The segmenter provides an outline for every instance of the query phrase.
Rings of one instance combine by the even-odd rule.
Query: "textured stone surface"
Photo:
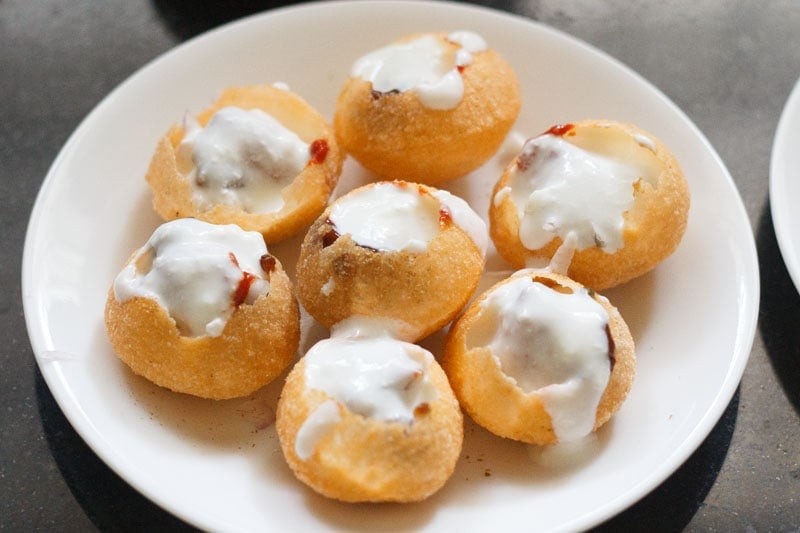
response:
[[[710,436],[682,468],[651,494],[601,528],[641,530],[786,531],[800,528],[800,299],[790,280],[776,244],[768,202],[769,158],[774,131],[785,100],[800,73],[800,5],[795,1],[750,2],[743,0],[651,2],[614,0],[485,1],[481,3],[543,22],[593,44],[636,70],[678,104],[707,136],[728,167],[740,191],[756,237],[761,271],[762,295],[759,328],[740,389]],[[89,0],[0,0],[0,237],[3,251],[0,263],[0,401],[0,528],[12,531],[41,529],[75,531],[186,527],[135,492],[98,460],[72,429],[56,405],[36,367],[25,330],[19,282],[21,253],[28,216],[43,176],[69,134],[102,97],[143,64],[187,38],[226,21],[274,5],[256,1],[120,0],[97,2]]]

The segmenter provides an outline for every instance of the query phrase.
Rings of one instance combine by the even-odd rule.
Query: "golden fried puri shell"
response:
[[[388,319],[396,325],[396,335],[409,342],[416,342],[449,323],[468,302],[475,290],[482,274],[484,262],[482,254],[468,233],[450,220],[442,224],[439,234],[429,242],[426,251],[419,253],[404,251],[379,251],[360,246],[347,234],[338,237],[333,243],[326,246],[326,240],[333,228],[328,219],[330,206],[312,225],[303,242],[297,266],[297,288],[299,301],[317,321],[329,328],[347,318],[354,316]]]
[[[159,142],[147,172],[146,179],[154,193],[153,204],[158,214],[167,221],[178,218],[191,217],[218,224],[235,223],[244,229],[261,232],[267,244],[278,242],[304,229],[323,209],[338,180],[345,155],[340,149],[331,128],[320,113],[299,97],[289,91],[270,86],[227,88],[215,103],[196,117],[199,123],[204,126],[216,112],[227,106],[262,110],[296,133],[304,142],[310,144],[317,140],[324,140],[328,147],[327,155],[321,163],[310,163],[282,192],[285,204],[279,211],[272,213],[247,213],[238,206],[218,205],[207,211],[200,211],[193,201],[189,183],[177,169],[176,151],[184,135],[183,127],[173,126]]]
[[[105,311],[105,322],[109,339],[118,357],[136,373],[161,386],[175,391],[212,399],[226,399],[248,395],[275,379],[294,359],[299,344],[300,328],[299,310],[289,278],[277,261],[275,268],[269,276],[270,288],[268,295],[261,296],[252,304],[242,304],[233,313],[220,336],[187,337],[180,334],[175,322],[164,308],[154,300],[138,297],[120,303],[114,296],[113,288],[109,291]]]
[[[436,184],[464,175],[477,168],[495,153],[515,121],[521,106],[517,78],[511,66],[493,50],[473,53],[474,62],[463,69],[464,97],[454,109],[438,110],[426,108],[413,90],[397,93],[377,93],[372,91],[372,84],[360,78],[351,77],[343,87],[335,106],[334,127],[341,146],[365,167],[383,179],[402,179],[419,183]],[[460,46],[448,41],[445,34],[437,35],[454,55]],[[409,40],[419,36],[413,35],[402,40]]]
[[[500,436],[533,444],[552,444],[557,442],[551,420],[537,394],[523,392],[514,381],[502,372],[498,361],[486,347],[469,347],[467,341],[470,331],[481,313],[481,305],[491,290],[510,281],[512,277],[501,282],[478,298],[450,328],[444,349],[442,365],[463,408],[479,425]],[[609,316],[609,330],[614,343],[614,363],[607,387],[599,403],[596,414],[595,430],[608,421],[621,405],[631,387],[635,372],[635,359],[634,342],[627,326],[620,314],[605,298],[595,295],[595,300],[603,306]],[[565,287],[574,291],[581,289],[582,285],[564,276],[542,271],[528,271],[517,275],[526,275],[549,286]]]
[[[399,422],[384,422],[353,413],[339,403],[340,420],[319,440],[312,456],[305,460],[300,459],[295,452],[295,443],[298,431],[310,414],[329,397],[323,391],[306,389],[304,373],[305,363],[301,358],[288,376],[278,404],[276,426],[282,449],[287,462],[299,480],[324,496],[348,502],[409,502],[422,500],[440,489],[451,476],[461,450],[463,438],[463,416],[443,371],[434,360],[429,367],[430,378],[439,392],[438,398],[429,405],[429,410],[419,410],[410,426]]]
[[[634,204],[624,215],[623,247],[610,255],[596,246],[576,251],[568,271],[570,277],[596,290],[602,290],[624,283],[649,271],[673,252],[681,241],[687,224],[690,199],[686,179],[675,157],[659,140],[632,125],[604,120],[587,120],[573,124],[573,129],[563,137],[568,141],[579,146],[586,142],[593,149],[598,145],[600,136],[608,135],[611,140],[607,145],[612,151],[604,155],[617,156],[624,151],[636,160],[656,170],[658,176],[655,186],[642,180],[634,189]],[[528,260],[534,258],[551,258],[562,243],[561,238],[555,237],[545,246],[537,250],[527,250],[519,239],[520,218],[516,206],[506,195],[500,202],[492,202],[490,209],[490,234],[499,254],[516,268],[523,268]],[[516,158],[506,169],[494,188],[494,196],[508,184],[516,164]],[[636,142],[635,136],[643,136],[652,141],[653,150]]]

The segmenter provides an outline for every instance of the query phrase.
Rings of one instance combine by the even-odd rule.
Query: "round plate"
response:
[[[99,456],[135,488],[172,513],[206,530],[378,529],[482,530],[487,525],[504,529],[583,529],[616,514],[658,485],[684,461],[706,437],[731,398],[743,372],[753,339],[758,301],[757,261],[751,229],[732,179],[709,143],[680,110],[638,75],[586,44],[525,19],[465,5],[418,2],[327,2],[276,10],[220,28],[174,49],[135,74],[100,103],[73,134],[51,168],[32,212],[23,260],[24,306],[32,345],[46,383],[73,426]],[[395,38],[416,31],[476,30],[516,68],[523,91],[523,109],[515,129],[529,137],[556,124],[590,117],[631,121],[664,141],[675,153],[689,180],[693,202],[687,231],[678,251],[651,273],[607,293],[629,323],[638,347],[637,379],[623,409],[593,439],[592,453],[577,462],[554,461],[534,448],[495,437],[467,421],[464,450],[453,477],[441,491],[424,502],[411,505],[345,505],[319,497],[296,480],[284,462],[272,422],[281,380],[246,399],[213,403],[162,390],[131,374],[114,356],[104,332],[103,307],[109,285],[131,252],[144,242],[159,222],[143,177],[158,138],[187,112],[202,110],[225,86],[284,82],[329,117],[354,58]],[[504,151],[472,175],[447,185],[485,215],[491,187],[509,153]],[[298,238],[271,249],[293,273]],[[339,193],[366,177],[352,160],[346,165]],[[488,269],[507,269],[492,251]],[[441,334],[425,342],[435,351]]]
[[[775,135],[771,157],[770,178],[770,203],[772,218],[780,250],[787,268],[796,288],[800,292],[800,217],[795,202],[800,196],[800,132],[800,80],[798,80],[786,103],[781,115]]]

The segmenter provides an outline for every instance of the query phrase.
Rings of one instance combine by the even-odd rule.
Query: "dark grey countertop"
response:
[[[795,531],[800,528],[800,301],[783,263],[774,234],[768,198],[770,148],[780,112],[800,72],[800,3],[788,0],[764,2],[729,0],[650,2],[571,0],[481,1],[480,3],[524,15],[576,36],[605,51],[640,73],[682,108],[715,146],[738,186],[755,235],[760,266],[761,302],[758,330],[741,385],[721,419],[704,443],[674,475],[640,502],[611,521],[605,527],[641,530]],[[0,337],[4,345],[0,358],[0,529],[27,531],[38,529],[67,531],[181,528],[185,526],[138,494],[99,460],[68,424],[40,375],[27,337],[21,302],[20,277],[22,249],[29,213],[48,168],[73,129],[108,92],[148,61],[190,37],[228,20],[271,7],[272,3],[241,0],[194,2],[187,0],[71,0],[0,0],[0,231],[3,252],[0,256]]]

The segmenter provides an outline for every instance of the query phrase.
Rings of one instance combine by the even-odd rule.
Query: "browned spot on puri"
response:
[[[260,257],[259,263],[261,267],[264,272],[269,274],[275,269],[276,265],[276,261],[275,257],[274,257],[269,254],[265,254]]]
[[[372,89],[370,94],[371,94],[372,101],[373,100],[378,100],[383,96],[385,95],[400,94],[400,90],[396,89],[393,89],[389,91],[383,92]]]
[[[336,230],[333,223],[330,219],[326,219],[325,226],[327,229],[322,235],[321,239],[323,248],[326,248],[332,245],[341,236]]]
[[[615,352],[615,343],[611,331],[610,327],[607,323],[605,330],[607,336],[608,342],[608,354],[610,365],[610,370],[614,371],[613,370],[616,361]]]
[[[642,192],[643,188],[643,183],[644,183],[643,179],[640,177],[634,182],[633,187],[634,196],[638,195]]]
[[[420,416],[428,414],[431,410],[430,405],[427,403],[422,403],[416,407],[414,411],[414,415],[416,416]]]
[[[550,289],[563,294],[571,294],[574,292],[571,288],[562,286],[557,282],[551,279],[544,277],[540,277],[534,276],[532,279],[533,282],[537,282],[544,285]]]

